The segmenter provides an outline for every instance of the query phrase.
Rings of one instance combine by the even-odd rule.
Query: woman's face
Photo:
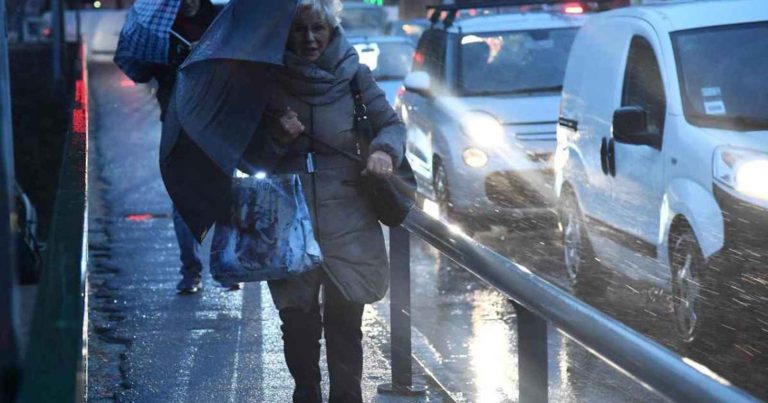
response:
[[[308,7],[301,7],[294,18],[288,38],[288,48],[299,56],[310,61],[316,61],[323,53],[327,47],[332,35],[332,31],[331,27],[322,15]]]
[[[179,13],[184,17],[191,18],[195,16],[199,10],[201,6],[201,0],[182,0]]]

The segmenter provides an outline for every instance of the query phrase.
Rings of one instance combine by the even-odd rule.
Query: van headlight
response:
[[[485,147],[494,147],[503,144],[504,138],[504,128],[498,120],[489,114],[481,112],[470,112],[462,118],[462,126],[464,131],[477,145]]]
[[[716,181],[746,196],[762,200],[768,200],[768,154],[762,152],[726,147],[721,147],[715,150],[713,165],[713,174]]]

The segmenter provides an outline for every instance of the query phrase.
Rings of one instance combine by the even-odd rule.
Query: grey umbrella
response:
[[[263,93],[268,76],[268,68],[282,63],[289,28],[297,6],[297,0],[233,0],[219,15],[206,32],[181,68],[164,124],[160,158],[161,170],[166,187],[179,212],[198,239],[202,239],[215,220],[227,211],[231,177],[258,125],[266,104],[267,94]]]

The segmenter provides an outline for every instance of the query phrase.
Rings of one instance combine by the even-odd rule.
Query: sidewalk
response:
[[[91,95],[90,203],[89,332],[89,401],[158,402],[289,402],[294,384],[284,364],[279,319],[266,286],[262,284],[247,284],[242,291],[224,291],[213,282],[206,269],[203,292],[192,296],[178,296],[175,289],[179,276],[178,251],[170,217],[171,205],[160,178],[157,155],[160,132],[156,102],[145,86],[131,86],[113,65],[91,65],[90,85]],[[376,386],[390,380],[387,342],[389,337],[387,327],[372,307],[367,307],[364,319],[365,347],[364,402],[394,402],[445,401],[433,386],[434,394],[418,399],[384,397],[376,394]],[[205,246],[202,253],[207,258]]]

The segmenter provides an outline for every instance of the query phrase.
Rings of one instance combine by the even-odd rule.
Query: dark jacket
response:
[[[169,102],[172,90],[176,80],[177,70],[189,54],[191,50],[187,45],[173,35],[170,36],[169,56],[169,65],[158,65],[154,66],[153,75],[158,84],[156,95],[161,111],[161,120],[164,120]],[[198,41],[216,16],[216,11],[210,0],[202,0],[198,13],[193,18],[186,18],[178,15],[171,29],[179,34],[189,42],[194,42]]]
[[[388,263],[382,230],[369,200],[360,188],[361,165],[340,156],[311,139],[317,138],[338,148],[352,151],[356,149],[356,133],[353,129],[354,105],[349,81],[356,77],[376,136],[370,145],[371,151],[383,151],[389,154],[396,165],[404,158],[405,129],[366,66],[360,64],[356,51],[339,31],[319,60],[313,63],[289,53],[285,55],[285,67],[276,70],[271,105],[273,109],[284,110],[289,107],[298,114],[311,137],[298,140],[284,148],[271,139],[283,129],[275,117],[263,119],[257,132],[243,159],[243,166],[250,171],[267,170],[273,172],[302,172],[307,153],[314,150],[317,173],[301,175],[307,200],[315,225],[315,229],[324,259],[323,270],[348,300],[367,304],[381,299],[387,291],[389,278]],[[270,283],[274,300],[278,308],[309,306],[314,295],[314,287],[303,278]]]

